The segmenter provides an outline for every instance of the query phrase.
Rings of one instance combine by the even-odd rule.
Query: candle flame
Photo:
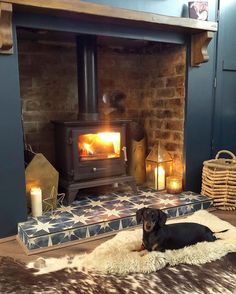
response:
[[[40,193],[41,193],[41,188],[39,187],[33,187],[30,189],[30,193],[35,193],[33,194]]]
[[[165,173],[165,171],[163,167],[162,166],[158,166],[158,175],[164,175]]]

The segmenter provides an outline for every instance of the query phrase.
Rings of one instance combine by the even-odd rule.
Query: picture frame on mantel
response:
[[[208,1],[190,1],[192,2],[188,2],[189,13],[189,17],[193,19],[201,20],[206,21],[208,20]]]

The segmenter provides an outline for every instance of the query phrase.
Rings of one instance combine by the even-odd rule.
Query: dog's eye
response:
[[[152,213],[151,217],[154,221],[155,218],[155,215],[153,214]]]

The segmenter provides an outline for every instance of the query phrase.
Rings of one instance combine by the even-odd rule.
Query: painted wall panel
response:
[[[216,43],[217,35],[215,34],[214,38],[211,42],[208,48],[209,58],[208,62],[197,67],[189,67],[188,70],[187,99],[185,129],[185,155],[186,177],[186,190],[191,190],[199,193],[201,189],[201,177],[203,161],[210,159],[212,156],[212,145],[213,125],[214,107],[215,103],[214,94],[214,88],[216,48]],[[215,21],[217,16],[218,2],[216,1],[211,2],[211,8],[209,12],[209,18]]]
[[[228,149],[236,154],[236,81],[236,54],[235,56],[236,39],[235,35],[236,25],[235,17],[236,11],[236,1],[220,1],[220,12],[219,31],[218,44],[217,67],[217,78],[216,99],[215,110],[214,133],[213,156],[221,149]]]
[[[0,238],[16,234],[18,222],[26,219],[26,202],[25,191],[24,168],[23,143],[23,138],[21,124],[21,114],[20,97],[19,84],[18,63],[16,43],[15,41],[14,51],[14,55],[0,55],[0,136],[0,218]],[[14,38],[15,36],[15,26],[14,28]]]

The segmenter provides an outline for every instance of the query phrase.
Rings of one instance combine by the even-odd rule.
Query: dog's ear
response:
[[[138,210],[137,209],[136,215],[136,219],[138,225],[141,221],[142,221],[143,217],[144,210],[147,208],[144,207],[142,208]]]
[[[160,210],[159,211],[159,219],[158,223],[160,227],[165,225],[165,224],[167,220],[167,214]]]

